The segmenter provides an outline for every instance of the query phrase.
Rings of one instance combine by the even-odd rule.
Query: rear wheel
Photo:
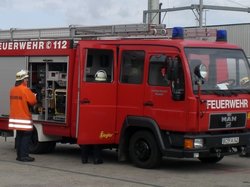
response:
[[[220,157],[214,156],[216,157],[203,157],[197,158],[203,163],[216,163],[220,161],[225,157],[223,156],[218,156]]]
[[[56,144],[56,142],[39,142],[38,139],[38,135],[36,129],[34,129],[32,135],[31,139],[31,143],[29,147],[30,154],[31,153],[35,154],[48,153],[53,152],[55,148]]]
[[[243,149],[241,153],[239,153],[240,158],[241,157],[250,157],[250,152],[248,150],[247,152],[245,148],[244,151]]]
[[[151,133],[147,131],[137,131],[132,137],[129,144],[129,154],[130,158],[134,164],[136,166],[142,168],[146,168],[148,169],[156,167],[159,163],[161,159],[161,155],[156,141],[152,133]]]

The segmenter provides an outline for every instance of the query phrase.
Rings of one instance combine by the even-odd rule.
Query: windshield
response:
[[[244,55],[244,54],[241,50],[233,49],[221,49],[199,48],[185,48],[185,52],[188,60],[190,71],[192,79],[193,87],[194,92],[197,92],[198,88],[197,84],[198,77],[194,73],[195,67],[201,64],[205,65],[207,69],[207,77],[203,81],[201,88],[202,93],[207,93],[207,94],[216,92],[225,94],[228,93],[230,94],[235,93],[235,94],[245,92],[250,93],[250,74],[249,65],[247,60]]]

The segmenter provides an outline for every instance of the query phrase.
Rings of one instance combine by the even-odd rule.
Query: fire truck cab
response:
[[[53,39],[46,36],[36,39],[23,36],[29,31],[25,30],[21,33],[11,33],[12,38],[16,34],[17,38],[1,39],[0,46],[0,82],[1,87],[0,96],[2,103],[0,110],[0,128],[3,136],[9,134],[8,124],[9,104],[9,89],[14,85],[16,72],[21,69],[27,69],[30,74],[30,87],[37,95],[38,104],[31,109],[34,125],[33,142],[29,150],[34,153],[51,152],[55,147],[56,142],[83,144],[100,144],[105,148],[117,148],[119,161],[130,158],[137,167],[146,168],[152,168],[157,166],[163,156],[182,158],[198,158],[201,162],[215,163],[219,161],[226,155],[249,152],[250,140],[250,95],[250,71],[247,59],[243,51],[238,46],[226,43],[220,35],[216,42],[183,39],[183,31],[179,28],[173,31],[173,39],[147,37],[142,34],[140,37],[125,37],[128,31],[122,33],[123,38],[94,39],[90,34],[94,31],[84,28],[64,29],[75,36],[71,38],[63,36]],[[44,30],[40,30],[39,36],[46,34]]]

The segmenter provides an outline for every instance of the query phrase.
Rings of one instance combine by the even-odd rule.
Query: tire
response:
[[[250,152],[242,151],[243,152],[239,153],[239,156],[242,157],[250,157]]]
[[[36,130],[34,128],[33,134],[32,132],[31,142],[29,148],[30,153],[35,154],[40,154],[53,152],[55,148],[56,144],[56,142],[39,142],[38,139],[38,135]]]
[[[239,156],[242,157],[250,157],[250,153],[240,153]]]
[[[219,156],[221,157],[203,157],[197,158],[203,163],[207,163],[211,164],[216,163],[220,161],[225,157],[223,156]]]
[[[140,168],[150,169],[153,168],[157,167],[159,163],[161,160],[161,154],[158,147],[157,143],[152,133],[151,133],[147,131],[139,131],[132,135],[132,136],[129,143],[129,156],[134,165]]]

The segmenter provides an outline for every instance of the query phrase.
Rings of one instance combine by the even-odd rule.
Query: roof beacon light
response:
[[[217,30],[216,37],[216,41],[222,41],[226,42],[227,40],[227,31],[225,30]]]
[[[172,31],[172,39],[184,39],[184,29],[181,27],[174,27]]]

